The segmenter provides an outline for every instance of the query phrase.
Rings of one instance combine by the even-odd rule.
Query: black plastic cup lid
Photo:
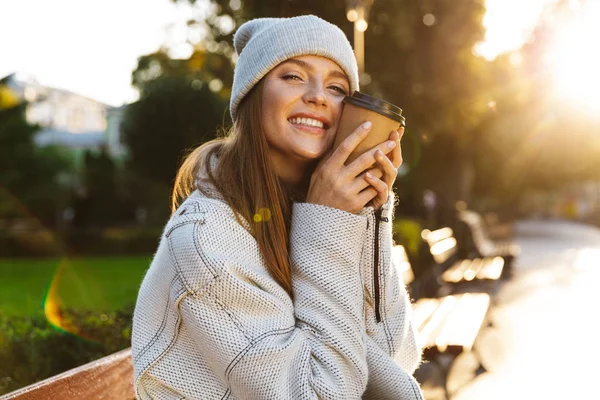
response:
[[[404,128],[405,124],[405,117],[402,116],[402,109],[388,102],[365,94],[358,91],[356,91],[350,96],[345,96],[343,101],[381,114],[390,118],[400,123]]]

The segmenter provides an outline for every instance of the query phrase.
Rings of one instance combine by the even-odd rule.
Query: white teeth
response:
[[[289,121],[294,124],[298,124],[317,127],[319,128],[323,128],[324,126],[323,122],[310,118],[290,118]]]

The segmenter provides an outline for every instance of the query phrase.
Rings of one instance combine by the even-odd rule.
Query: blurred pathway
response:
[[[478,345],[489,370],[462,387],[454,396],[454,400],[539,399],[600,399],[600,364],[600,347],[597,342],[600,338],[600,229],[577,223],[552,221],[522,221],[515,225],[515,238],[521,247],[522,253],[516,264],[514,277],[500,288],[490,315],[495,327],[483,330]],[[472,378],[468,373],[473,365],[473,359],[467,354],[457,360],[451,375],[451,387]],[[437,398],[434,392],[426,398]]]

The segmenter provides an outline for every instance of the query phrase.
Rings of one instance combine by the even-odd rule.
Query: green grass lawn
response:
[[[81,310],[110,311],[135,302],[138,290],[145,272],[150,264],[151,256],[133,256],[127,257],[81,258],[47,259],[0,259],[0,314],[9,315],[29,315],[43,310],[44,297],[50,286],[55,285],[57,295],[55,299],[61,306]]]

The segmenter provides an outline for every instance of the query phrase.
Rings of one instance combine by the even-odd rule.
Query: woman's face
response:
[[[269,72],[264,79],[261,122],[269,147],[269,151],[276,168],[286,168],[295,165],[305,165],[322,157],[332,146],[343,106],[342,100],[349,91],[349,82],[345,73],[336,63],[326,58],[317,56],[302,56],[285,61]]]

